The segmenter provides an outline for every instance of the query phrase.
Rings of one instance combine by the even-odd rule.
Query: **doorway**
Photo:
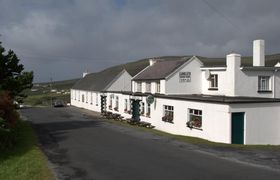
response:
[[[232,113],[232,124],[231,122],[232,128],[231,135],[232,144],[244,144],[244,117],[245,113],[243,112],[235,112],[237,113]]]

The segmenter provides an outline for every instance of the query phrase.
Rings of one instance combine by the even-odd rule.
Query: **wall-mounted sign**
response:
[[[180,83],[191,82],[191,72],[179,72],[179,81]]]
[[[152,104],[154,101],[154,96],[150,95],[148,95],[146,99],[146,101],[148,104]]]

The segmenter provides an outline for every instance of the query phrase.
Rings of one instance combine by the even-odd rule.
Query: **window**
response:
[[[173,121],[174,112],[174,108],[175,107],[171,106],[164,105],[163,108],[163,114],[162,121],[168,122],[172,123]]]
[[[160,93],[160,82],[157,82],[156,85],[156,93]]]
[[[150,104],[147,103],[147,107],[146,114],[147,117],[150,117],[151,113],[151,108]]]
[[[143,116],[145,112],[145,106],[144,102],[141,102],[140,105],[140,115]]]
[[[88,92],[86,92],[86,103],[88,103]]]
[[[137,92],[141,92],[142,90],[142,83],[141,82],[137,82],[136,85],[136,90]]]
[[[98,98],[99,94],[97,93],[96,92],[96,97],[95,102],[96,100],[96,106],[98,106]]]
[[[125,99],[124,104],[124,112],[127,112],[128,110],[128,99]]]
[[[90,104],[93,104],[93,93],[91,91],[90,96],[91,94],[90,99]]]
[[[114,110],[117,111],[119,110],[119,98],[120,97],[116,96],[115,101],[115,106]]]
[[[202,126],[202,110],[192,109],[187,110],[189,111],[188,113],[189,115],[189,119],[187,123],[187,126],[191,128],[201,128]]]
[[[270,84],[270,77],[268,76],[259,76],[258,79],[258,91],[271,91]]]
[[[113,96],[114,95],[110,95],[109,105],[109,109],[112,110]]]
[[[151,83],[146,83],[146,92],[151,92]]]
[[[211,73],[210,78],[209,90],[217,90],[218,88],[218,75],[216,74],[212,74]]]
[[[78,91],[78,101],[80,101],[80,91]]]
[[[84,94],[82,94],[82,102],[86,101],[85,100]]]

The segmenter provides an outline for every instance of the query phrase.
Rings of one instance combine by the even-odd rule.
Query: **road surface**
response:
[[[24,116],[33,123],[39,138],[40,143],[56,175],[57,179],[80,179],[87,180],[91,179],[102,180],[158,180],[190,180],[211,179],[216,180],[220,179],[229,180],[264,180],[279,180],[280,176],[279,172],[263,168],[240,163],[220,158],[200,151],[191,145],[178,143],[170,139],[158,136],[151,133],[137,130],[110,123],[101,119],[96,115],[89,115],[83,111],[73,107],[65,108],[29,108],[21,111]]]

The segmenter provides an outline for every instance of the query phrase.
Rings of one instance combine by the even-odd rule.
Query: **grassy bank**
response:
[[[48,167],[46,158],[45,157],[40,149],[37,145],[37,139],[31,126],[28,122],[20,122],[19,129],[19,138],[14,148],[9,149],[1,150],[0,157],[0,179],[7,180],[49,180],[54,179],[50,170]]]
[[[49,93],[45,93],[43,94],[30,95],[24,100],[24,104],[32,106],[50,106],[52,101],[57,100],[55,99],[60,99],[64,101],[66,103],[70,102],[70,95],[68,94],[63,94]]]

